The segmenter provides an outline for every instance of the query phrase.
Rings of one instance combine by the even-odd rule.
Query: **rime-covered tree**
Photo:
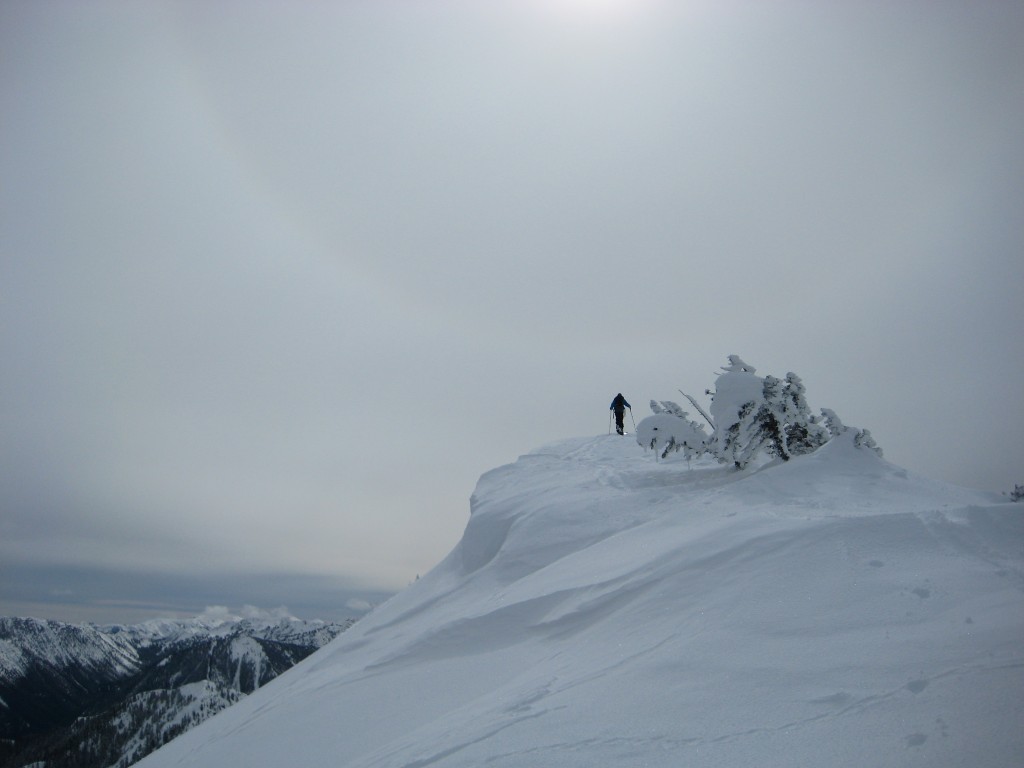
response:
[[[847,431],[847,427],[843,423],[837,414],[832,409],[823,408],[821,411],[825,425],[831,438],[837,437]]]
[[[778,379],[771,375],[764,377],[760,402],[752,401],[743,409],[736,440],[733,447],[732,459],[738,468],[743,468],[764,448],[770,455],[789,461],[790,455],[787,443],[783,383]]]
[[[858,448],[865,448],[874,451],[880,458],[883,454],[882,449],[875,442],[869,430],[865,429],[858,429],[854,438],[854,445]]]
[[[737,469],[743,469],[758,453],[764,441],[759,427],[762,408],[754,401],[750,401],[741,408],[739,422],[731,427],[728,433],[727,458],[731,460]]]
[[[727,357],[729,365],[721,367],[724,372],[735,373],[741,372],[753,374],[756,373],[756,368],[746,363],[737,355],[728,355]]]
[[[821,409],[824,421],[829,433],[833,439],[847,432],[850,428],[845,425],[834,411],[830,409]],[[855,429],[853,440],[855,446],[859,449],[869,449],[881,457],[883,453],[881,447],[876,444],[869,430],[865,429]]]
[[[651,409],[654,414],[666,413],[680,418],[688,420],[688,412],[684,411],[677,403],[667,400],[659,402],[651,399],[650,404]]]
[[[704,449],[723,463],[731,463],[742,470],[762,451],[787,462],[792,457],[810,453],[848,430],[837,414],[829,409],[822,409],[822,419],[815,418],[807,403],[804,386],[799,376],[791,372],[782,380],[770,375],[762,377],[756,375],[756,369],[736,355],[728,355],[728,363],[718,376],[713,394],[709,417],[691,397],[692,402],[711,424],[713,431],[706,441]],[[657,417],[678,416],[685,420],[687,414],[672,401],[651,401],[651,407]],[[856,447],[883,453],[867,430],[856,430],[853,437]],[[661,433],[646,447],[665,446],[666,433]],[[700,425],[689,421],[692,426],[704,431]]]
[[[783,387],[783,420],[785,428],[787,447],[791,456],[803,455],[812,452],[826,443],[829,438],[828,433],[811,411],[806,400],[804,384],[796,373],[788,372]]]
[[[752,366],[747,365],[734,354],[728,357],[730,363],[717,378],[711,405],[711,415],[714,426],[714,434],[711,441],[711,451],[720,461],[742,467],[754,456],[751,452],[751,432],[763,399],[763,380],[754,374]]]
[[[788,431],[786,397],[783,382],[773,376],[769,375],[764,378],[763,401],[758,416],[758,426],[759,432],[763,439],[763,444],[770,454],[788,461],[791,455],[788,443]]]
[[[658,402],[651,400],[651,409],[655,415],[644,418],[637,426],[637,442],[646,449],[651,448],[664,459],[671,453],[681,451],[687,461],[704,453],[709,439],[702,426],[698,423],[689,419],[688,414],[676,404],[670,401]]]

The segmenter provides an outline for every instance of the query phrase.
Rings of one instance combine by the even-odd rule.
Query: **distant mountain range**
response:
[[[59,766],[63,768],[126,768],[163,744],[259,688],[346,630],[354,622],[336,623],[283,619],[277,622],[254,620],[212,622],[201,619],[152,621],[138,625],[97,627],[26,618],[0,618],[0,768]]]

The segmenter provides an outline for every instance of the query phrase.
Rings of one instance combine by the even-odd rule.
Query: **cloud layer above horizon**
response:
[[[728,354],[739,354],[763,373],[801,375],[813,408],[833,407],[848,424],[869,428],[892,462],[941,480],[1003,492],[1024,481],[1024,341],[1024,215],[1024,6],[1008,3],[730,4],[553,0],[547,2],[127,3],[18,2],[0,5],[0,554],[6,584],[24,583],[34,574],[114,573],[170,589],[184,577],[232,585],[168,605],[293,605],[273,583],[326,580],[358,595],[396,590],[437,563],[458,541],[477,476],[551,439],[605,431],[610,397],[622,390],[641,417],[649,400],[704,393]],[[0,597],[0,614],[30,599],[13,588]]]

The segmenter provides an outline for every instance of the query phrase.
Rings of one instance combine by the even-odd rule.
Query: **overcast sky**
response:
[[[728,354],[739,354],[762,373],[802,375],[812,408],[833,407],[847,424],[869,428],[890,461],[930,477],[1003,492],[1024,481],[1024,2],[740,2],[627,0],[260,2],[117,2],[0,0],[0,613],[104,622],[201,611],[206,605],[286,607],[307,619],[356,612],[428,571],[459,541],[478,475],[550,440],[607,432],[609,401],[622,390],[639,422],[650,400],[704,394]]]

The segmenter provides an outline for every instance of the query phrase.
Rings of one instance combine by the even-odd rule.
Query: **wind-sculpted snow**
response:
[[[655,460],[626,438],[603,436],[552,444],[482,476],[472,499],[470,519],[462,540],[436,568],[304,663],[144,761],[145,768],[177,766],[612,766],[999,766],[1018,765],[1024,752],[1024,517],[1019,506],[989,495],[915,477],[841,436],[813,454],[740,472],[711,463]]]

